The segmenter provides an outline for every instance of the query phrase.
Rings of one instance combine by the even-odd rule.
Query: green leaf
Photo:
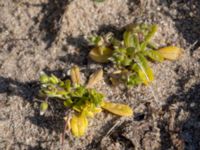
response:
[[[106,0],[94,0],[92,1],[99,2],[104,2]]]
[[[152,25],[150,29],[150,30],[146,36],[144,41],[147,43],[149,42],[156,32],[157,30],[157,25]]]
[[[154,44],[156,43],[149,42],[147,45],[148,48],[153,49],[158,49],[158,47]]]
[[[59,82],[59,80],[56,76],[52,75],[51,76],[49,79],[50,83],[54,84],[58,84]]]
[[[46,102],[42,102],[40,106],[40,114],[43,115],[46,111],[48,108],[48,103]]]
[[[129,31],[125,31],[123,35],[124,43],[125,47],[134,47],[134,42],[132,33]]]
[[[85,94],[86,90],[83,86],[81,86],[77,87],[72,93],[71,91],[71,96],[74,97],[81,97]]]
[[[42,84],[48,83],[49,81],[49,77],[44,73],[43,72],[40,76],[40,79],[39,79]]]
[[[121,62],[123,66],[129,66],[131,64],[132,60],[128,58],[126,58]]]
[[[144,82],[143,83],[147,85],[149,83],[154,80],[153,70],[149,67],[150,68],[145,69],[147,70],[141,70],[143,69],[139,70],[139,75],[140,79]]]
[[[138,56],[136,60],[137,63],[140,68],[139,73],[138,71],[139,76],[144,83],[147,84],[155,79],[154,78],[154,77],[152,69],[148,66],[148,62],[146,58],[141,54],[138,54]]]
[[[103,44],[103,38],[100,36],[94,36],[90,38],[89,37],[89,41],[92,42],[90,43],[96,46],[99,46]]]
[[[135,34],[133,34],[133,42],[136,49],[136,51],[140,51],[140,43],[137,35]]]
[[[164,59],[160,53],[154,50],[147,50],[143,52],[144,55],[155,61],[162,62]]]
[[[145,41],[141,43],[140,48],[141,51],[145,51],[147,47],[147,41],[146,43]]]
[[[146,58],[144,57],[142,53],[138,53],[136,59],[137,64],[138,62],[140,69],[141,67],[145,69],[144,70],[148,68],[149,66],[148,67],[148,62]]]
[[[64,83],[64,89],[69,92],[71,89],[71,84],[70,80],[65,80]]]
[[[101,103],[104,97],[104,95],[100,93],[96,92],[96,90],[92,89],[88,89],[89,93],[89,97],[88,95],[90,101],[96,106],[99,106]]]
[[[136,48],[130,47],[126,49],[126,55],[131,57],[132,56],[135,54],[135,49]]]
[[[113,37],[110,39],[110,43],[115,47],[120,47],[121,43],[121,41]]]
[[[58,92],[53,91],[49,91],[45,90],[44,92],[46,96],[47,95],[49,97],[50,97],[54,98],[52,97],[56,98],[65,99],[63,96],[63,95],[56,93]]]
[[[73,104],[73,101],[70,99],[66,99],[63,104],[65,105],[63,106],[67,106],[65,107],[70,106]]]
[[[141,78],[137,75],[132,75],[128,77],[127,84],[129,86],[133,86],[141,84],[142,82]]]

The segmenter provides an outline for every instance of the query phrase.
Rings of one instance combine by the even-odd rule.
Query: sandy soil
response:
[[[104,70],[109,70],[109,65],[102,66],[93,62],[87,57],[90,47],[87,41],[87,37],[93,34],[101,34],[109,32],[113,32],[118,36],[121,32],[123,27],[130,23],[155,23],[159,25],[159,31],[155,38],[158,46],[175,45],[184,48],[183,53],[180,59],[174,62],[165,61],[163,64],[151,64],[155,72],[156,79],[152,85],[156,91],[159,101],[158,105],[154,100],[151,92],[148,87],[142,86],[135,87],[127,91],[111,87],[109,83],[105,82],[97,86],[98,89],[106,94],[108,99],[112,101],[127,103],[134,109],[135,113],[134,117],[126,119],[117,117],[105,112],[97,115],[95,119],[90,121],[90,125],[86,135],[80,139],[76,139],[69,135],[65,137],[64,149],[79,150],[85,149],[90,150],[94,149],[111,150],[168,150],[166,149],[175,150],[198,150],[200,146],[200,50],[200,0],[149,0],[148,2],[144,0],[106,0],[102,3],[95,3],[91,0],[0,0],[0,149],[13,150],[36,150],[43,149],[54,150],[61,149],[60,136],[63,131],[63,110],[58,106],[53,105],[44,117],[39,115],[39,101],[37,94],[39,88],[38,79],[39,73],[43,71],[54,74],[60,77],[65,77],[69,68],[74,64],[78,64],[86,77],[94,70],[98,68],[104,67]],[[119,123],[109,136],[104,136],[115,123]]]

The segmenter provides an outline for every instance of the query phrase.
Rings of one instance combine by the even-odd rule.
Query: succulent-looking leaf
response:
[[[102,37],[100,36],[94,36],[89,39],[91,43],[92,44],[96,46],[99,46],[103,44],[104,42]]]
[[[101,107],[106,110],[114,114],[121,116],[131,116],[133,115],[133,111],[132,110],[128,105],[117,103],[107,102],[105,101],[102,105]]]
[[[101,105],[104,98],[104,95],[100,93],[99,94],[96,90],[92,89],[88,89],[88,97],[89,101],[97,107]]]
[[[133,36],[133,39],[134,43],[136,50],[136,51],[140,51],[141,47],[140,49],[140,42],[138,37],[135,33]]]
[[[42,84],[50,82],[49,81],[49,76],[48,76],[44,73],[43,72],[40,76],[40,79],[39,79]]]
[[[100,69],[98,70],[91,75],[89,79],[88,83],[86,87],[89,88],[93,87],[94,85],[103,79],[103,71],[104,70]]]
[[[133,34],[129,31],[125,31],[123,35],[124,43],[125,46],[128,47],[134,47],[135,46],[134,43]]]
[[[72,134],[77,137],[79,137],[83,135],[84,135],[84,134],[86,131],[88,125],[88,121],[86,117],[87,116],[81,115],[75,115],[71,118],[70,123],[70,127],[72,131]]]
[[[145,84],[147,84],[152,81],[154,80],[154,75],[152,69],[148,66],[148,62],[147,60],[143,55],[139,54],[138,55],[138,59],[136,61],[139,67],[140,68],[138,73],[139,73],[140,78],[142,79]]]
[[[48,108],[48,103],[46,102],[42,102],[40,106],[40,115],[43,115],[46,111]]]
[[[139,74],[140,79],[142,80],[145,85],[146,83],[146,85],[154,80],[154,77],[152,69],[150,67],[144,70],[143,68],[143,70],[141,69],[140,69],[138,74]]]
[[[89,54],[89,56],[93,61],[101,63],[105,63],[108,62],[108,58],[111,57],[113,52],[112,51],[110,48],[101,46],[102,47],[96,47],[91,50]]]
[[[128,88],[129,87],[137,85],[143,83],[143,80],[137,75],[131,75],[128,77],[127,84]]]
[[[91,111],[86,110],[85,113],[86,116],[89,117],[93,118],[94,117],[94,113]]]
[[[181,52],[181,48],[173,46],[167,46],[169,47],[165,47],[158,50],[159,53],[165,58],[170,60],[174,60],[178,59],[179,55],[180,57]]]
[[[95,108],[94,108],[93,112],[95,113],[99,113],[103,110],[101,108],[97,107]]]
[[[80,70],[78,66],[73,66],[71,69],[70,73],[71,79],[74,85],[77,85],[81,83],[81,81]]]
[[[144,55],[149,57],[151,59],[155,61],[162,62],[163,60],[163,56],[158,52],[154,50],[147,50],[143,52]]]
[[[145,41],[147,44],[149,42],[156,32],[158,27],[156,26],[158,25],[152,25],[149,32],[145,38],[144,42]]]
[[[50,83],[54,84],[58,84],[59,82],[59,80],[56,76],[52,75],[51,76],[49,79]]]
[[[64,106],[68,107],[66,106],[71,106],[73,103],[74,102],[70,99],[67,99],[63,102]]]

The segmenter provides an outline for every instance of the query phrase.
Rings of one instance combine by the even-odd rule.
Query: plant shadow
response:
[[[164,11],[165,15],[166,15],[172,18],[172,19],[175,23],[176,29],[177,29],[179,33],[181,33],[183,37],[189,44],[193,44],[196,42],[197,42],[194,46],[190,52],[191,52],[191,55],[200,45],[200,39],[199,41],[200,33],[200,1],[198,0],[189,0],[191,1],[183,0],[170,0],[165,3],[165,4],[168,9]],[[160,0],[160,4],[162,5],[164,0]],[[169,10],[171,11],[166,11]]]
[[[58,101],[49,101],[50,105],[50,109],[48,111],[47,115],[45,114],[41,116],[40,114],[39,105],[41,103],[40,100],[43,100],[39,96],[40,84],[38,81],[32,80],[34,81],[22,82],[18,81],[11,78],[0,76],[0,94],[5,94],[8,96],[18,96],[22,98],[25,103],[30,103],[31,108],[34,112],[33,116],[27,116],[24,120],[28,120],[33,124],[41,128],[47,129],[50,135],[54,132],[56,132],[59,136],[62,132],[63,134],[64,124],[65,124],[63,118],[65,114],[66,110],[66,109],[62,108],[65,106],[61,105]],[[52,71],[44,68],[44,72],[49,75],[53,74],[61,78],[63,78],[63,72],[60,70],[54,70]],[[18,142],[14,143],[17,144],[14,146],[23,146],[24,143],[16,143]],[[11,100],[12,99],[9,99],[0,103],[7,103],[7,102]],[[30,148],[31,150],[31,145]]]
[[[68,37],[66,38],[68,45],[73,46],[75,50],[75,53],[69,53],[64,56],[59,57],[58,59],[63,62],[68,63],[75,64],[79,66],[83,66],[88,64],[88,59],[87,54],[90,52],[88,51],[91,47],[88,42],[84,37],[85,36],[80,35],[76,37]],[[64,49],[65,49],[64,45],[63,48]]]
[[[91,46],[90,42],[89,44],[89,40],[85,37],[81,35],[80,35],[76,37],[67,37],[66,40],[69,46],[73,46],[76,52],[77,53],[70,54],[69,52],[67,55],[59,57],[58,59],[63,62],[72,63],[76,64],[80,66],[86,66],[89,64],[96,64],[88,58],[88,56],[90,49],[94,46]],[[111,25],[101,25],[97,31],[93,31],[92,34],[95,35],[103,35],[110,32],[113,33],[116,38],[121,39],[122,39],[122,34],[124,29],[119,29],[118,27]],[[62,48],[65,49],[65,47]]]
[[[40,31],[44,31],[45,35],[43,39],[46,43],[47,41],[47,45],[46,49],[50,48],[52,45],[54,41],[55,43],[56,38],[59,34],[62,24],[62,18],[68,5],[70,1],[68,0],[48,0],[47,4],[43,5],[42,9],[40,13],[44,14],[40,22],[40,23],[39,27]]]
[[[162,109],[165,115],[166,113],[170,114],[170,107],[179,103],[183,101],[184,105],[177,108],[175,117],[175,121],[173,124],[174,128],[170,130],[171,123],[170,118],[166,118],[160,121],[159,125],[160,129],[161,141],[161,148],[162,150],[169,149],[173,147],[175,149],[183,149],[190,150],[194,149],[195,150],[199,148],[200,146],[199,140],[200,136],[200,128],[198,125],[200,121],[200,89],[200,82],[196,83],[188,88],[186,90],[185,86],[193,76],[193,71],[187,71],[189,72],[177,81],[178,89],[175,93],[168,97],[166,103],[163,107]],[[179,121],[178,118],[182,110],[189,113],[189,116],[183,121]],[[178,141],[173,141],[173,136],[177,136]]]

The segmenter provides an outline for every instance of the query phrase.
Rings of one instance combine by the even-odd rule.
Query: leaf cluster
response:
[[[44,73],[41,77],[40,81],[42,84],[40,94],[51,98],[57,98],[63,101],[64,106],[69,107],[79,112],[83,111],[87,104],[89,104],[92,106],[96,107],[100,106],[104,97],[104,95],[100,93],[93,89],[89,89],[82,85],[75,84],[77,85],[75,86],[73,86],[70,80],[68,80],[62,81],[53,75],[49,76],[48,76],[45,74]],[[43,79],[43,78],[46,78],[45,83]]]
[[[153,25],[139,24],[135,25],[131,24],[131,25],[127,26],[125,31],[123,34],[123,40],[116,39],[112,34],[110,34],[103,36],[99,36],[93,37],[91,41],[96,46],[90,51],[89,55],[91,59],[97,62],[104,63],[110,61],[114,64],[115,70],[111,76],[111,81],[115,84],[120,81],[124,83],[128,86],[132,86],[140,84],[147,84],[154,80],[154,76],[153,71],[149,63],[151,61],[158,62],[162,62],[166,56],[166,48],[162,52],[159,50],[157,50],[156,46],[152,43],[152,39],[155,34],[157,30],[157,25]],[[168,49],[167,55],[174,55],[175,48],[177,49],[177,58],[179,54],[179,49],[180,48],[173,47]]]
[[[133,114],[131,108],[126,105],[122,104],[118,104],[105,101],[105,96],[101,93],[92,88],[95,84],[103,78],[103,71],[99,70],[91,75],[87,85],[81,85],[81,78],[80,71],[78,66],[73,66],[70,72],[71,76],[71,80],[69,79],[63,81],[55,76],[53,75],[49,76],[43,73],[40,77],[41,88],[40,93],[41,96],[49,98],[55,98],[61,101],[65,107],[71,108],[72,113],[73,111],[73,116],[66,116],[65,119],[69,121],[68,128],[72,130],[73,135],[78,136],[76,137],[82,136],[85,132],[88,125],[88,117],[94,117],[95,114],[101,112],[102,108],[111,112],[117,115],[124,116],[129,116]],[[48,109],[48,100],[41,103],[40,109],[42,114]]]

